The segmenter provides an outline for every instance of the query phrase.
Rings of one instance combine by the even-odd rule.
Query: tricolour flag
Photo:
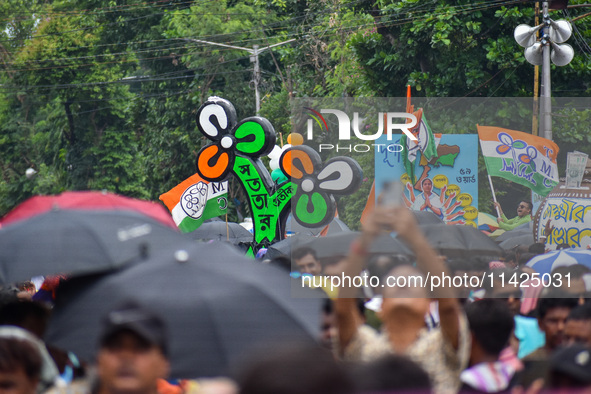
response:
[[[427,161],[437,156],[437,149],[438,141],[431,129],[424,114],[422,108],[413,113],[417,119],[417,125],[410,131],[417,137],[417,141],[411,140],[404,134],[401,136],[400,143],[404,148],[402,151],[402,158],[407,173],[413,183],[415,182],[414,171],[415,162],[420,152]]]
[[[538,194],[546,196],[559,182],[558,171],[556,160],[559,148],[553,141],[547,139],[522,132],[495,127],[483,126],[477,126],[482,151],[488,172],[490,176],[498,176],[520,184],[529,188]]]
[[[209,182],[202,179],[199,175],[195,174],[159,197],[171,212],[173,219],[181,231],[185,233],[193,231],[199,227],[205,220],[225,214],[228,205],[227,196],[227,189],[228,185],[227,181],[221,182]]]

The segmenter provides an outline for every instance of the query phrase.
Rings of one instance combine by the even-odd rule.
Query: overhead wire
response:
[[[473,3],[472,6],[476,5],[478,7],[466,8],[466,5],[451,6],[451,8],[461,8],[457,14],[460,14],[466,12],[472,12],[476,10],[480,10],[505,5],[513,4],[517,1],[493,1],[477,3]],[[170,59],[170,53],[164,56],[140,59],[134,59],[129,61],[142,61],[160,59]],[[416,18],[408,18],[402,21],[398,20],[389,26],[397,26],[418,19]],[[108,81],[106,82],[102,82],[92,83],[86,86],[102,84],[119,83],[119,81]],[[372,26],[376,24],[374,23],[351,26],[349,29],[363,27]],[[194,78],[194,76],[180,76],[182,77],[169,78],[171,79]],[[154,81],[158,79],[153,78],[146,80],[140,80],[137,82],[145,82]],[[83,86],[86,84],[67,84],[66,87],[77,86]],[[223,35],[237,34],[241,32],[234,32],[232,33],[226,33]],[[189,70],[185,69],[178,72],[181,73],[189,72]],[[304,26],[304,28],[314,28],[313,24],[308,26]],[[187,45],[179,47],[172,47],[187,49]],[[100,64],[111,64],[117,62],[105,62]],[[241,70],[237,72],[250,72],[250,70]],[[394,16],[390,16],[390,20],[395,21]],[[105,55],[94,55],[97,56],[107,56],[113,54],[107,54]],[[144,50],[147,52],[153,50],[152,48]],[[223,75],[223,72],[219,73],[215,73],[215,75]],[[172,38],[169,40],[178,40],[178,38]],[[51,88],[56,88],[56,85],[51,85]],[[422,8],[418,6],[415,8],[419,9]],[[229,61],[236,61],[234,58]],[[57,85],[57,87],[65,87],[63,86]],[[421,6],[426,7],[425,3]],[[429,17],[434,17],[433,15],[429,15]],[[91,65],[95,65],[98,63],[93,63]],[[199,74],[203,76],[208,74]],[[223,52],[223,49],[218,50]],[[251,39],[242,40],[243,41],[249,40]],[[78,67],[81,65],[75,65]]]
[[[457,13],[461,13],[489,8],[494,6],[511,4],[517,2],[514,0],[495,0],[491,2],[472,3],[472,6],[480,6],[476,8],[462,9]],[[43,60],[38,62],[60,61],[78,59],[88,59],[100,57],[120,55],[121,56],[130,55],[126,51],[112,54],[101,54],[67,58],[60,58]],[[198,37],[198,39],[208,38],[225,35],[259,31],[259,29],[246,30],[230,33],[226,33],[202,37]],[[31,71],[35,68],[10,69],[0,70],[6,72]],[[252,39],[245,39],[238,41],[224,41],[235,46],[241,42],[252,41]],[[352,26],[348,29],[360,28],[374,25],[373,21],[372,23]],[[47,69],[68,67],[68,65],[58,65],[51,67],[40,67],[39,70]],[[135,51],[131,53],[140,53],[149,52],[154,49],[149,48]],[[151,60],[168,58],[169,54],[159,57],[154,57],[141,60]],[[401,25],[404,22],[408,23],[408,20],[398,20],[398,23],[388,25],[393,26]],[[188,45],[171,47],[171,49],[187,49]],[[81,65],[73,65],[73,67],[79,67],[90,66],[94,64],[85,64]],[[295,33],[284,35],[285,39],[291,36],[295,36]],[[449,8],[459,8],[465,6],[452,6]],[[118,43],[112,45],[129,45],[124,43]],[[170,40],[177,40],[185,38],[170,38]],[[112,64],[113,62],[103,62],[102,64]],[[382,20],[381,24],[389,22]],[[207,44],[203,44],[200,46],[207,46]],[[217,50],[223,51],[221,48]],[[133,59],[128,61],[134,61]]]
[[[42,37],[48,36],[61,35],[68,33],[86,30],[89,30],[104,26],[106,26],[102,23],[90,27],[79,29],[67,30],[45,35],[34,35],[30,37],[19,39],[8,40],[9,42],[14,41],[20,41]],[[171,13],[163,12],[161,13],[155,13],[140,17],[132,18],[118,21],[107,24],[108,25],[125,23],[139,19],[151,16],[166,15]],[[189,2],[186,3],[192,3],[196,6],[201,6],[207,3],[214,3],[219,0],[205,0],[199,3]],[[196,16],[207,15],[208,13],[191,14],[183,13],[177,13],[176,15]],[[365,0],[353,0],[349,3],[344,3],[346,4],[362,3]],[[209,37],[222,36],[228,34],[235,34],[235,31],[232,33],[216,34]],[[235,16],[251,16],[250,14],[236,13]],[[237,31],[236,33],[240,33],[249,32],[248,30]],[[300,17],[289,18],[292,19],[297,19],[305,15],[304,12]],[[220,15],[230,15],[226,12]],[[275,23],[283,23],[283,21],[279,21]],[[253,31],[258,31],[256,30],[250,30]]]
[[[127,84],[134,83],[159,82],[169,80],[195,78],[195,75],[179,76],[169,76],[171,75],[183,73],[184,74],[202,70],[211,69],[211,66],[202,66],[193,68],[185,69],[175,72],[144,76],[137,76],[133,79],[120,79],[112,81],[107,81],[80,83],[41,85],[34,85],[24,89],[19,87],[18,91],[24,91],[22,92],[37,90],[62,88],[81,87],[89,87],[114,84]],[[252,70],[246,69],[241,70],[223,71],[212,73],[199,73],[198,76],[206,76],[232,74],[242,72],[252,72]],[[244,57],[232,59],[222,62],[216,63],[216,65],[231,63],[248,58],[248,56],[242,56]],[[2,91],[3,86],[0,86],[0,91]]]
[[[499,6],[519,3],[519,0],[490,0],[471,4],[472,8],[466,8],[466,5],[447,6],[446,9],[463,8],[462,12],[466,12],[477,11],[482,9],[499,7]],[[257,28],[256,29],[244,30],[240,30],[233,32],[223,33],[194,37],[192,38],[205,39],[222,38],[229,35],[253,33],[258,31],[261,29]],[[264,27],[267,29],[272,26],[286,23],[290,23],[308,14],[304,13],[302,15],[275,22],[272,24]],[[355,0],[342,4],[343,7],[362,2],[365,0]],[[317,17],[319,15],[331,13],[333,9],[329,9],[319,13],[315,13],[313,16]],[[81,29],[76,29],[76,30],[57,32],[53,35],[62,35],[73,31],[77,31]],[[135,20],[137,18],[132,18],[127,20],[117,21],[118,24],[124,23]],[[436,9],[427,9],[423,12],[431,14]],[[203,14],[181,14],[188,16],[199,16]],[[390,17],[395,18],[401,15],[400,14],[394,14]],[[402,18],[402,20],[411,20],[417,18]],[[252,16],[248,14],[238,14],[242,16]],[[119,45],[123,43],[117,43],[115,44],[105,44],[108,45]],[[33,36],[26,39],[35,38],[39,36]],[[409,10],[406,10],[402,13],[407,14]],[[179,38],[169,38],[171,41]],[[308,28],[314,27],[309,24]],[[217,0],[208,0],[212,2]],[[99,27],[97,25],[91,28]],[[78,47],[83,49],[84,46]],[[436,14],[431,16],[437,16]]]
[[[591,61],[591,47],[585,40],[575,23],[570,23],[573,31],[573,36],[578,47],[583,55],[586,57],[587,61]],[[565,16],[569,21],[573,19],[568,9],[564,9],[563,12]]]

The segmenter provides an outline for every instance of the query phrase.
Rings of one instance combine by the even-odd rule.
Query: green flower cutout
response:
[[[347,157],[336,157],[329,160],[323,165],[318,153],[310,147],[302,145],[290,148],[283,153],[279,161],[281,170],[290,177],[292,182],[296,187],[295,194],[291,203],[293,215],[296,221],[306,227],[317,227],[327,225],[333,220],[336,210],[336,205],[333,194],[340,195],[351,194],[359,188],[363,175],[361,168],[355,160]]]
[[[236,125],[236,113],[234,107],[229,101],[216,97],[211,97],[200,108],[197,113],[197,122],[200,132],[214,143],[206,146],[199,151],[196,161],[197,172],[204,179],[210,181],[220,181],[226,179],[233,167],[236,154],[256,159],[269,154],[275,145],[276,139],[274,128],[267,119],[257,116],[246,118]]]

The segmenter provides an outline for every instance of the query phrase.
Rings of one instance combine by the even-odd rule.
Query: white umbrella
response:
[[[591,268],[591,251],[587,250],[563,249],[564,250],[555,251],[540,255],[533,258],[525,265],[530,267],[540,274],[550,273],[555,269],[559,267],[568,266],[579,264]]]

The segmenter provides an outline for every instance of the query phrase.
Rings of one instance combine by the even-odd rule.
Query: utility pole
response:
[[[292,39],[261,48],[257,45],[253,45],[253,49],[214,42],[196,39],[188,38],[185,41],[195,42],[241,50],[245,51],[251,54],[250,58],[250,62],[253,63],[253,81],[255,93],[255,111],[258,116],[260,109],[260,98],[259,85],[261,78],[259,58],[259,54],[274,47],[295,41],[297,39]]]
[[[558,66],[565,66],[574,58],[574,50],[569,44],[562,44],[569,38],[572,33],[572,27],[568,21],[564,20],[553,21],[549,16],[549,1],[543,1],[542,6],[543,22],[539,25],[535,27],[531,27],[525,24],[518,25],[514,31],[514,37],[519,45],[526,48],[524,52],[525,57],[528,62],[537,66],[542,65],[542,74],[539,134],[542,137],[552,140],[551,94],[551,87],[550,72],[551,62]],[[537,32],[541,30],[541,36],[540,41],[537,41]]]
[[[551,100],[551,89],[550,66],[551,68],[549,33],[550,26],[548,12],[548,1],[542,1],[542,13],[545,26],[542,29],[541,42],[543,50],[542,55],[541,104],[541,131],[540,135],[545,138],[552,140]]]
[[[255,94],[255,112],[257,116],[259,114],[260,106],[260,93],[258,88],[260,81],[260,75],[259,56],[258,58],[259,50],[259,45],[253,45],[252,57],[250,55],[250,62],[253,63],[253,78]]]
[[[532,134],[537,136],[539,133],[539,114],[540,110],[539,99],[539,66],[535,64],[534,69],[534,79],[533,96],[534,96],[532,124]],[[540,4],[539,2],[535,2],[535,24],[537,25],[539,24]]]

